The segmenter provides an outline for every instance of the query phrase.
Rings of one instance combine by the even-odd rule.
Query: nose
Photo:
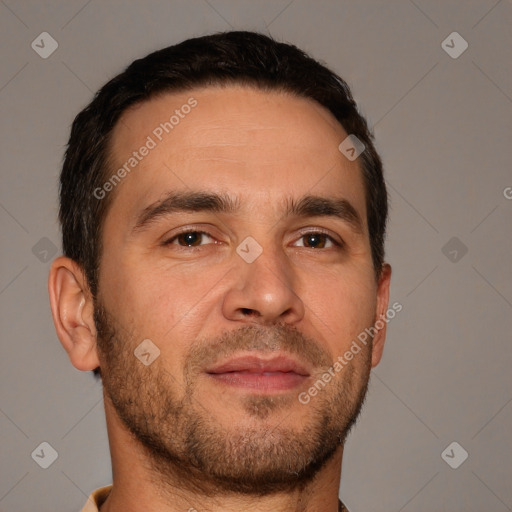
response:
[[[304,316],[305,309],[303,301],[293,288],[297,283],[297,277],[293,275],[293,271],[284,253],[278,250],[264,249],[261,255],[252,263],[248,263],[235,254],[236,268],[233,269],[237,276],[225,294],[223,305],[223,313],[226,318],[233,321],[270,325],[278,323],[294,324],[300,321]]]

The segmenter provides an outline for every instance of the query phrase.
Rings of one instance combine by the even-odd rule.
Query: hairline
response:
[[[171,84],[167,87],[151,93],[146,97],[136,100],[121,112],[115,123],[106,136],[103,155],[100,155],[101,182],[106,182],[115,171],[117,165],[113,151],[113,142],[116,130],[126,115],[147,103],[157,100],[166,96],[178,95],[187,92],[221,89],[227,89],[234,86],[238,86],[266,93],[276,92],[296,98],[306,100],[314,106],[319,107],[325,112],[346,132],[346,128],[329,108],[310,95],[300,93],[286,84],[273,84],[246,76],[237,77],[209,77],[191,84],[181,84],[177,86]],[[103,242],[104,228],[108,216],[121,187],[111,190],[104,199],[105,203],[98,217],[97,235],[96,274],[96,289],[99,290],[100,272],[104,246]],[[365,213],[366,222],[369,229],[369,213],[368,204],[369,192],[366,178],[368,170],[362,154],[357,160],[357,167],[361,174],[364,189]],[[368,234],[376,280],[377,280],[383,270],[375,268],[370,228]]]

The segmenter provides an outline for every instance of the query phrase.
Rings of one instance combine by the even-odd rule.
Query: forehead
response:
[[[138,130],[150,134],[162,123],[174,117],[172,132],[176,143],[184,134],[191,144],[201,144],[201,127],[220,129],[217,140],[224,141],[224,137],[229,134],[232,142],[238,141],[247,145],[253,135],[258,136],[258,129],[285,129],[291,134],[304,134],[309,131],[310,146],[314,148],[324,139],[326,133],[315,135],[316,130],[307,130],[307,123],[313,123],[317,127],[322,124],[324,129],[339,133],[345,133],[341,125],[327,109],[311,99],[298,96],[288,92],[275,90],[263,90],[254,86],[232,84],[203,87],[186,91],[162,93],[149,100],[132,106],[124,113],[114,129],[113,139],[117,142],[138,143]],[[188,109],[187,103],[196,105]]]
[[[364,188],[358,161],[350,162],[339,152],[338,146],[347,136],[345,130],[329,111],[312,100],[277,91],[267,91],[245,86],[231,85],[222,87],[206,87],[178,93],[167,93],[135,106],[124,113],[113,132],[111,154],[114,165],[112,172],[124,165],[129,171],[116,188],[114,204],[127,216],[133,216],[135,206],[154,201],[169,190],[221,190],[237,196],[246,202],[252,201],[278,204],[283,195],[300,197],[306,193],[325,194],[339,193],[348,199],[365,219]]]

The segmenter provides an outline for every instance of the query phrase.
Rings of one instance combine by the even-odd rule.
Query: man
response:
[[[93,492],[84,510],[105,512],[280,511],[331,512],[345,509],[338,497],[344,441],[362,406],[371,368],[379,362],[384,346],[391,268],[383,259],[388,200],[380,162],[365,120],[359,115],[346,82],[298,49],[252,32],[230,32],[192,39],[137,60],[104,87],[74,121],[61,177],[60,220],[62,225],[64,255],[53,262],[49,278],[50,301],[57,333],[75,368],[101,375],[113,471],[113,485]]]

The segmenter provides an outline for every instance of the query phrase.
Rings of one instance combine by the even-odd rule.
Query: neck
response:
[[[148,510],[155,512],[198,512],[204,510],[215,512],[231,512],[243,510],[253,512],[315,512],[319,510],[326,512],[338,512],[338,496],[341,473],[343,446],[341,446],[311,480],[292,490],[263,495],[232,492],[204,483],[209,480],[205,477],[201,485],[195,485],[194,480],[199,481],[200,475],[193,478],[190,472],[183,474],[178,467],[167,466],[169,470],[162,474],[139,441],[130,433],[119,419],[107,397],[105,397],[105,405],[113,473],[113,489],[101,508],[101,512],[140,512]]]

